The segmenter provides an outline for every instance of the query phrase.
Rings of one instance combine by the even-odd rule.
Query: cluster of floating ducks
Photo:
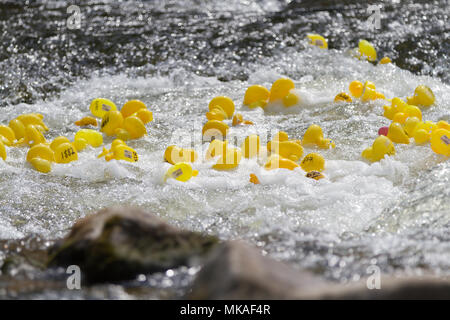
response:
[[[108,99],[98,98],[92,101],[89,108],[92,115],[87,116],[75,122],[76,126],[93,128],[83,128],[77,131],[73,142],[63,135],[48,143],[44,135],[49,129],[44,122],[41,114],[35,113],[23,114],[10,121],[8,126],[0,124],[0,157],[6,160],[6,147],[30,147],[26,159],[38,172],[47,173],[51,171],[52,163],[69,163],[78,160],[78,152],[82,151],[89,145],[95,148],[103,146],[103,135],[115,137],[108,150],[105,146],[98,157],[109,161],[113,159],[137,163],[139,159],[137,152],[127,145],[126,141],[140,138],[147,134],[146,124],[153,122],[153,114],[142,101],[132,100],[125,103],[119,111],[116,105]],[[323,149],[335,148],[335,144],[331,139],[325,138],[321,127],[316,124],[310,125],[301,139],[290,139],[286,132],[280,131],[262,149],[259,135],[252,134],[246,137],[240,148],[230,146],[226,138],[230,124],[234,126],[253,125],[253,121],[245,120],[241,113],[235,113],[235,104],[231,98],[224,96],[217,96],[210,101],[206,115],[206,122],[202,129],[203,140],[210,141],[205,157],[207,161],[217,159],[211,168],[217,170],[233,170],[239,166],[242,158],[252,158],[263,159],[262,165],[266,170],[281,169],[294,170],[299,167],[306,172],[306,177],[318,180],[324,178],[325,158],[315,151],[303,156],[305,146]],[[383,93],[377,91],[374,83],[369,81],[352,81],[349,86],[349,92],[339,92],[334,99],[334,103],[351,103],[355,99],[365,102],[382,99],[391,103],[383,107],[383,116],[392,121],[390,125],[379,129],[378,136],[371,146],[362,151],[361,156],[373,163],[396,153],[394,144],[409,144],[412,138],[417,145],[429,144],[435,153],[450,157],[450,125],[444,120],[436,122],[422,120],[422,110],[435,104],[435,97],[431,89],[423,85],[418,86],[411,97],[387,99]],[[247,88],[243,100],[243,105],[250,109],[259,108],[265,109],[272,104],[282,104],[286,109],[301,103],[301,98],[295,90],[294,82],[287,78],[280,78],[273,83],[270,90],[261,85],[253,85]],[[164,160],[172,165],[164,176],[164,181],[171,179],[185,182],[198,175],[198,171],[193,169],[192,163],[198,161],[199,156],[195,150],[172,145],[164,151]],[[367,40],[361,40],[354,54],[359,58],[374,62],[377,58],[376,50]],[[316,34],[308,35],[310,43],[323,49],[329,48],[326,39]],[[260,183],[258,177],[252,173],[249,182],[256,184]],[[387,56],[378,62],[383,64],[392,62]],[[101,119],[100,126],[97,119]]]

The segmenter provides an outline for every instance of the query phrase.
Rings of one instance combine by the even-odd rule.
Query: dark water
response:
[[[412,72],[441,78],[444,82],[449,83],[449,4],[447,0],[425,1],[291,1],[232,1],[228,3],[217,1],[0,1],[0,29],[2,40],[0,44],[0,106],[24,102],[29,103],[55,96],[63,89],[81,77],[88,77],[95,73],[115,74],[119,72],[126,72],[133,75],[167,74],[174,68],[182,67],[200,75],[215,76],[224,81],[235,79],[247,79],[249,70],[248,65],[265,57],[275,56],[281,51],[302,50],[304,34],[313,30],[328,38],[330,48],[342,49],[355,47],[360,38],[365,38],[372,42],[382,56],[386,55],[392,58],[395,64]],[[364,23],[370,15],[367,11],[368,4],[382,4],[381,30],[369,31]],[[70,4],[79,5],[81,12],[81,28],[74,30],[67,29],[67,21],[71,15],[66,12]]]

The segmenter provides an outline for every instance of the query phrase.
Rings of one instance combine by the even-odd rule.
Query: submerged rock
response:
[[[301,297],[303,292],[307,292],[309,288],[325,283],[308,272],[298,271],[282,263],[261,255],[259,251],[240,242],[231,241],[224,244],[215,251],[199,273],[192,286],[191,291],[187,296],[188,299],[296,299]]]
[[[366,279],[350,284],[345,285],[324,280],[315,276],[308,272],[294,269],[282,263],[261,255],[259,251],[239,242],[227,242],[216,250],[198,274],[186,297],[190,299],[313,299],[321,300],[340,299],[450,299],[450,281],[432,277],[412,277],[402,278],[380,277],[380,289],[369,289]]]
[[[134,208],[117,207],[102,210],[95,214],[87,216],[76,223],[69,234],[52,248],[50,253],[49,266],[58,266],[78,265],[88,282],[99,282],[114,281],[130,279],[139,274],[143,273],[148,274],[183,265],[193,265],[213,247],[218,243],[218,239],[215,237],[178,229],[169,225],[156,216]]]

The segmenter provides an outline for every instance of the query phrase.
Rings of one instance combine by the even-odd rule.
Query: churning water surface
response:
[[[436,104],[422,112],[426,121],[450,120],[448,1],[381,1],[381,29],[372,31],[367,28],[367,4],[354,1],[100,1],[80,2],[81,29],[67,29],[67,1],[28,1],[26,6],[3,0],[0,6],[1,43],[0,48],[0,124],[6,124],[21,113],[41,112],[49,129],[47,141],[63,134],[71,139],[79,128],[72,123],[88,114],[90,101],[98,97],[110,98],[119,106],[131,99],[143,100],[153,113],[155,120],[148,125],[149,136],[128,143],[138,152],[140,159],[136,164],[96,159],[102,148],[91,148],[79,153],[79,161],[64,165],[55,165],[49,174],[37,173],[25,160],[27,149],[8,148],[8,159],[0,162],[0,239],[18,239],[35,233],[47,239],[62,238],[77,219],[101,208],[118,204],[139,206],[178,226],[218,235],[223,239],[246,239],[270,255],[300,268],[306,268],[333,280],[350,281],[365,276],[367,267],[374,263],[387,273],[431,274],[450,275],[450,165],[447,158],[435,154],[429,146],[396,145],[397,155],[372,164],[364,161],[359,154],[374,141],[379,127],[390,124],[382,115],[383,102],[336,104],[332,102],[337,93],[347,90],[352,80],[372,81],[387,98],[409,96],[420,83],[429,86],[436,95]],[[212,161],[193,164],[200,174],[185,184],[174,180],[163,183],[161,178],[170,165],[163,162],[164,149],[171,144],[195,148],[203,157],[207,144],[201,144],[201,131],[209,101],[218,94],[233,98],[239,112],[255,126],[230,127],[231,142],[239,147],[245,136],[260,133],[264,145],[279,129],[288,132],[290,137],[301,139],[307,127],[315,122],[322,127],[326,136],[335,140],[336,148],[320,152],[326,159],[325,179],[317,181],[306,178],[300,169],[265,171],[258,161],[244,159],[236,171],[220,172],[211,169]],[[251,84],[269,85],[281,76],[292,78],[303,102],[287,110],[251,110],[241,104],[245,90]],[[378,50],[379,58],[386,55],[393,59],[394,64],[376,65],[355,59],[347,53],[361,38],[369,39]],[[310,47],[304,39],[307,32],[319,32],[329,39],[329,51]],[[261,181],[260,186],[249,183],[249,173],[255,173]],[[106,145],[113,140],[105,137]]]

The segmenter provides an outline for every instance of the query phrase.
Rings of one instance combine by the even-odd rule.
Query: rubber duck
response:
[[[266,87],[259,85],[253,85],[249,87],[248,87],[245,93],[244,98],[243,104],[246,105],[251,106],[255,106],[252,104],[262,101],[267,101],[269,98],[270,92]]]
[[[403,126],[404,129],[406,133],[409,137],[413,137],[414,132],[417,126],[421,121],[416,117],[412,116],[414,117],[408,117],[405,122]]]
[[[150,110],[146,109],[141,109],[136,112],[137,113],[132,114],[132,116],[136,116],[138,118],[145,124],[149,123],[149,122],[153,121],[153,114]]]
[[[25,128],[29,125],[33,125],[38,128],[41,132],[48,131],[49,129],[45,124],[43,121],[43,116],[39,114],[33,113],[29,113],[27,114],[23,114],[18,116],[16,119],[20,121],[25,127]]]
[[[298,167],[299,167],[299,165],[293,161],[289,159],[284,158],[276,154],[270,156],[264,167],[267,170],[271,170],[280,168],[284,169],[293,170]]]
[[[109,136],[114,136],[115,134],[115,130],[118,128],[122,128],[123,126],[124,120],[122,115],[120,111],[114,110],[110,110],[112,111],[105,112],[101,122],[100,131],[103,132]]]
[[[90,116],[87,116],[73,123],[78,126],[87,126],[89,125],[96,126],[98,125],[97,120],[96,118]]]
[[[364,84],[362,93],[361,100],[365,102],[372,100],[375,100],[377,94],[376,92],[376,88],[374,83],[369,81],[366,81]]]
[[[39,131],[35,125],[30,124],[25,127],[25,133],[24,137],[15,142],[13,146],[28,146],[30,147],[40,143],[44,143],[47,141],[46,140],[41,131]]]
[[[382,159],[387,155],[390,156],[395,155],[395,149],[394,145],[390,139],[383,135],[381,135],[376,138],[371,147],[369,147],[362,152],[362,157],[372,162],[380,161]]]
[[[323,138],[323,132],[321,127],[317,125],[313,124],[306,131],[303,137],[302,144],[304,146],[316,145],[320,148],[327,149],[331,146],[333,148],[335,148],[335,144],[332,140]]]
[[[217,96],[211,100],[208,106],[209,110],[210,111],[214,110],[217,106],[221,108],[226,114],[228,119],[232,118],[233,115],[235,110],[235,105],[232,99],[228,97],[224,96]]]
[[[189,180],[194,176],[198,176],[198,171],[193,169],[190,163],[182,162],[174,164],[171,168],[170,167],[164,176],[164,182],[165,182],[169,179],[174,179],[180,181],[185,182]]]
[[[249,182],[255,184],[260,184],[260,182],[258,178],[255,174],[251,173],[250,176]]]
[[[386,56],[382,58],[379,62],[379,64],[388,64],[392,62],[390,58]]]
[[[57,163],[70,163],[70,162],[78,160],[78,154],[76,148],[72,145],[74,144],[66,142],[60,144],[54,149],[55,161]]]
[[[439,129],[434,130],[431,135],[431,147],[434,152],[449,157],[450,155],[450,130],[447,130],[443,128],[439,128]]]
[[[54,151],[51,147],[50,145],[42,143],[43,144],[38,144],[30,148],[27,154],[27,156],[26,160],[29,161],[34,158],[37,157],[53,162],[55,161],[54,155]]]
[[[389,127],[384,126],[384,127],[379,128],[378,133],[378,135],[382,135],[387,136],[389,128]]]
[[[198,155],[196,151],[192,149],[186,149],[180,148],[174,145],[169,145],[166,149],[164,153],[164,160],[168,162],[169,163],[174,164],[182,162],[194,162],[198,159]]]
[[[17,141],[25,137],[25,127],[23,123],[16,119],[14,119],[10,121],[8,125],[13,131],[15,135],[15,138]]]
[[[404,124],[405,123],[407,118],[408,118],[408,114],[401,112],[399,112],[395,114],[392,120],[394,121],[392,122],[396,122],[402,124]]]
[[[273,141],[280,141],[280,142],[284,141],[288,141],[289,139],[289,137],[287,133],[283,131],[280,131],[274,136]]]
[[[122,107],[120,111],[124,119],[136,113],[142,109],[142,110],[146,110],[148,108],[147,107],[142,101],[138,100],[129,100],[131,101],[127,101]]]
[[[225,153],[222,154],[216,164],[215,164],[211,167],[216,170],[231,170],[237,167],[241,161],[242,155],[241,151],[235,148],[227,148]]]
[[[273,140],[275,141],[270,141],[267,146],[267,149],[273,153],[276,154],[280,155],[281,157],[289,159],[295,162],[299,160],[303,154],[303,147],[299,144],[293,141],[279,141]]]
[[[447,122],[443,120],[441,120],[436,123],[437,127],[438,128],[442,128],[448,130],[450,130],[450,124]]]
[[[116,111],[117,109],[116,105],[110,100],[102,98],[95,98],[91,103],[89,108],[91,112],[95,117],[99,118],[103,118],[107,112],[112,111]]]
[[[376,61],[377,57],[377,53],[375,49],[372,45],[371,43],[366,40],[360,40],[358,45],[360,56],[363,58],[365,58],[369,61]]]
[[[321,172],[317,171],[312,171],[308,172],[305,176],[308,178],[314,179],[315,180],[319,180],[325,178],[325,177]]]
[[[236,113],[233,117],[232,124],[233,126],[242,125],[240,124],[247,125],[253,125],[254,123],[252,121],[244,120],[242,114],[238,113]]]
[[[389,128],[387,136],[392,142],[402,144],[409,144],[410,142],[408,135],[405,132],[403,128],[400,123],[394,122],[393,121],[389,127]]]
[[[352,102],[352,98],[348,94],[344,92],[341,92],[335,96],[334,101],[336,103],[344,102],[348,103]]]
[[[404,114],[405,112],[408,116],[409,117],[416,117],[420,119],[418,120],[422,120],[422,113],[420,109],[416,106],[407,104],[404,108]]]
[[[206,160],[210,160],[215,157],[220,156],[226,153],[228,146],[228,141],[226,140],[223,141],[218,139],[214,139],[216,140],[211,141],[208,147],[205,157]]]
[[[82,145],[86,146],[87,144],[95,148],[100,147],[103,143],[103,137],[101,133],[95,130],[91,129],[81,129],[75,133],[74,142],[76,144],[78,143],[81,147]],[[86,145],[83,145],[85,141]],[[77,148],[78,151],[82,151],[80,150]],[[81,141],[79,142],[76,141]]]
[[[319,171],[320,172],[324,170],[325,166],[325,159],[320,154],[316,153],[308,153],[301,162],[300,165],[303,170],[307,172],[315,171]]]
[[[416,105],[420,105],[424,107],[428,107],[434,104],[435,100],[435,96],[432,90],[428,87],[424,85],[419,85],[415,90],[414,95],[411,97],[407,97],[407,100],[408,104]]]
[[[115,139],[111,145],[110,151],[103,147],[103,152],[96,157],[100,158],[104,156],[106,161],[109,161],[113,159],[118,160],[122,160],[130,162],[137,162],[139,159],[137,152],[133,149],[125,144],[125,142],[120,139]]]
[[[131,140],[132,139],[138,139],[142,137],[147,134],[147,130],[142,120],[136,116],[132,116],[134,115],[128,117],[123,120],[123,129],[129,132]],[[117,133],[116,129],[114,133]]]
[[[293,81],[287,78],[280,78],[273,83],[270,90],[269,102],[273,102],[276,101],[281,100],[290,93],[291,90],[295,88]]]
[[[322,36],[318,34],[308,34],[307,37],[310,41],[310,45],[311,44],[318,47],[322,49],[328,49],[328,44],[325,38]]]
[[[60,144],[67,143],[71,143],[69,139],[67,137],[63,136],[58,136],[50,143],[49,147],[54,153],[56,149]]]
[[[4,145],[8,146],[12,146],[13,144],[16,139],[14,131],[8,126],[2,125],[0,125],[0,140]]]
[[[288,108],[289,107],[296,105],[300,102],[300,98],[297,93],[291,91],[285,96],[284,96],[282,100],[283,106]]]
[[[241,149],[245,158],[252,158],[258,155],[260,150],[260,137],[257,135],[251,135],[247,137],[246,137],[244,141],[241,146]]]
[[[6,149],[4,144],[0,139],[0,157],[5,161],[6,161],[7,155]]]
[[[438,128],[436,124],[431,121],[427,121],[423,122],[421,121],[416,125],[413,133],[413,137],[415,141],[416,144],[424,144],[430,141],[432,132],[436,130]]]
[[[383,106],[384,112],[383,116],[392,121],[395,115],[395,114],[401,112],[406,113],[407,103],[401,99],[397,97],[396,97],[392,99],[391,106]]]
[[[207,140],[212,139],[219,139],[223,140],[226,137],[229,126],[223,122],[216,120],[210,120],[203,126],[202,131],[203,138]]]
[[[206,113],[206,118],[209,120],[215,120],[222,121],[228,118],[228,116],[226,112],[219,106],[214,106],[210,111]]]
[[[349,90],[353,97],[360,98],[362,95],[364,86],[362,82],[355,80],[356,81],[352,81],[349,86]]]

